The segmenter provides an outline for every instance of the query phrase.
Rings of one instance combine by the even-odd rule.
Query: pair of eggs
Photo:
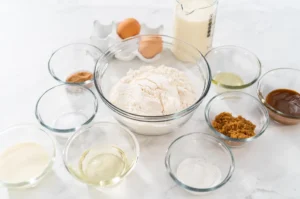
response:
[[[162,52],[163,48],[162,38],[159,36],[142,36],[139,42],[139,53],[144,57],[148,59],[150,59],[154,57],[161,52]],[[121,39],[125,39],[139,34],[141,30],[141,26],[139,22],[136,19],[132,18],[128,18],[119,23],[117,27],[117,33]]]

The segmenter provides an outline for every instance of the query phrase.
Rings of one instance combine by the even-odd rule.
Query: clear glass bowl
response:
[[[178,138],[169,146],[165,159],[165,165],[170,176],[178,185],[187,191],[196,194],[203,194],[211,192],[221,187],[227,183],[233,174],[235,166],[233,154],[227,146],[220,140],[212,135],[204,133],[189,133],[191,134],[184,135]],[[184,163],[186,170],[182,174]],[[206,172],[202,173],[204,169]],[[188,160],[189,164],[186,164]],[[206,183],[206,187],[202,187],[205,185]]]
[[[85,71],[88,72],[93,73],[96,65],[97,61],[102,54],[101,50],[96,47],[92,45],[81,43],[72,43],[74,44],[69,44],[61,47],[54,52],[51,56],[48,63],[48,67],[49,71],[53,78],[62,83],[67,83],[66,81],[68,77],[77,72]],[[93,79],[81,83],[72,83],[74,84],[84,85],[90,87],[93,83]]]
[[[71,175],[83,183],[101,188],[108,187],[115,185],[122,181],[134,168],[138,160],[139,154],[139,145],[134,135],[127,129],[116,123],[104,122],[99,122],[88,126],[84,126],[71,136],[67,142],[63,153],[63,157],[65,166]],[[102,176],[101,179],[104,179],[103,174],[96,173],[99,171],[106,173],[115,172],[109,166],[105,167],[104,163],[96,164],[96,158],[104,154],[112,154],[122,159],[125,165],[122,172],[112,178],[109,178],[104,180],[94,179],[96,181],[89,179],[96,176]],[[110,160],[107,156],[104,162],[109,162]],[[96,165],[94,168],[93,165],[87,165],[90,163]],[[90,177],[88,173],[92,173]]]
[[[216,86],[218,92],[223,92],[223,91],[243,89],[249,87],[255,83],[258,79],[261,73],[261,64],[259,60],[256,55],[249,51],[243,48],[235,46],[221,46],[211,49],[205,56],[207,61],[210,66],[212,74],[212,81]],[[223,76],[224,79],[222,81],[220,74],[228,73],[237,75],[237,77],[229,77]],[[236,80],[233,82],[227,83],[228,78],[231,81]]]
[[[153,59],[149,60],[141,59],[137,57],[127,61],[123,61],[115,58],[116,55],[123,54],[132,55],[138,51],[140,38],[146,36],[139,36],[128,39],[116,44],[108,49],[104,56],[101,57],[98,62],[95,71],[95,82],[96,88],[101,98],[106,105],[112,112],[117,121],[124,125],[136,133],[147,135],[162,135],[173,131],[187,122],[191,117],[196,109],[201,103],[204,98],[207,94],[210,87],[211,79],[209,67],[205,59],[199,51],[194,47],[180,40],[178,40],[168,36],[158,35],[162,38],[163,48],[162,52]],[[193,87],[196,92],[196,102],[189,107],[179,112],[162,116],[151,116],[134,114],[121,109],[110,102],[110,92],[112,88],[121,78],[125,76],[129,69],[136,69],[146,65],[158,66],[163,65],[175,68],[185,73],[191,81]],[[153,37],[157,38],[157,35],[152,36],[148,35],[149,38]]]
[[[266,73],[259,79],[258,84],[257,91],[258,97],[260,100],[264,105],[268,109],[270,117],[275,121],[281,123],[281,124],[292,125],[299,123],[300,123],[300,116],[295,116],[283,113],[281,111],[277,110],[271,106],[266,102],[266,98],[268,94],[274,90],[279,89],[286,89],[293,90],[299,93],[300,93],[300,70],[291,68],[280,68],[272,70],[271,70]]]
[[[90,123],[93,119],[98,109],[98,102],[96,97],[93,92],[84,86],[67,84],[63,84],[51,88],[42,95],[37,102],[36,107],[35,113],[36,117],[40,124],[55,133],[67,133],[74,132],[75,130],[83,125]]]
[[[56,145],[54,140],[51,135],[46,132],[37,126],[32,124],[25,124],[21,125],[17,125],[6,129],[0,132],[0,155],[8,148],[18,144],[28,142],[32,142],[36,143],[40,145],[45,149],[49,156],[49,162],[45,167],[44,171],[37,176],[31,178],[26,181],[17,183],[11,183],[5,182],[0,180],[0,185],[4,186],[8,188],[27,188],[35,186],[51,171],[53,163],[54,163],[56,154]],[[23,168],[18,168],[21,169]]]
[[[217,95],[210,100],[206,106],[205,111],[205,118],[208,125],[212,131],[216,135],[220,138],[227,144],[232,147],[240,146],[250,142],[256,139],[263,134],[268,126],[269,122],[269,115],[267,109],[254,97],[249,94],[243,92],[235,91],[228,91],[230,92],[225,92]],[[231,113],[234,117],[241,116],[250,121],[256,125],[255,132],[256,135],[252,137],[243,139],[231,138],[217,131],[212,125],[212,123],[216,116],[223,112],[227,112]]]

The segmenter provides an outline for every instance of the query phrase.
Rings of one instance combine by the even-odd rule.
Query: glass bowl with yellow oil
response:
[[[217,91],[220,92],[234,90],[239,90],[244,89],[251,86],[257,81],[261,74],[261,65],[260,61],[256,55],[248,50],[241,47],[235,46],[221,46],[212,49],[207,53],[205,57],[210,67],[212,76],[212,81],[215,86]]]
[[[127,129],[115,123],[105,122],[99,122],[89,126],[83,127],[80,129],[70,137],[63,152],[63,157],[65,166],[69,173],[78,180],[88,185],[94,186],[98,188],[111,187],[120,183],[134,168],[137,162],[139,155],[139,145],[133,133]]]

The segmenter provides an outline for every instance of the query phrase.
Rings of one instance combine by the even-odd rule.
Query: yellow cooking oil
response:
[[[117,147],[111,146],[112,147],[101,148],[95,147],[97,148],[92,148],[84,152],[80,158],[78,168],[79,172],[77,176],[79,177],[87,183],[99,186],[108,186],[116,184],[120,181],[128,169],[128,162],[124,151]]]
[[[221,72],[217,74],[216,74],[213,78],[212,82],[217,85],[220,84],[228,86],[240,86],[244,85],[244,83],[240,76],[236,74],[228,72]]]

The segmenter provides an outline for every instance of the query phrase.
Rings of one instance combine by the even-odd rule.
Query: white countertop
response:
[[[180,189],[171,179],[166,172],[164,164],[164,155],[169,144],[177,137],[183,134],[194,131],[207,131],[208,127],[204,122],[203,103],[189,122],[177,132],[168,135],[156,137],[147,137],[137,136],[141,147],[140,159],[136,168],[120,186],[109,193],[103,194],[78,182],[69,175],[65,169],[59,155],[54,166],[53,172],[37,187],[27,190],[8,190],[0,187],[0,199],[80,199],[113,198],[178,199],[185,198],[230,199],[300,199],[300,146],[300,126],[282,126],[271,122],[266,132],[256,141],[242,148],[232,149],[236,162],[236,169],[230,181],[222,188],[207,196],[193,196]],[[173,0],[129,0],[111,0],[104,2],[93,0],[75,0],[39,1],[35,0],[15,2],[7,0],[6,4],[1,0],[0,13],[0,22],[1,26],[0,35],[0,73],[1,97],[0,109],[2,116],[0,122],[0,128],[5,128],[15,124],[32,122],[36,123],[34,112],[35,103],[39,96],[47,89],[58,83],[48,74],[47,63],[51,52],[58,47],[68,43],[89,37],[92,31],[92,24],[95,19],[103,21],[117,20],[126,17],[135,17],[145,22],[154,23],[163,23],[166,27],[166,34],[171,34]],[[299,45],[300,27],[299,23],[300,13],[300,2],[296,0],[220,0],[215,33],[214,46],[229,44],[242,46],[256,53],[261,60],[264,72],[272,68],[281,67],[289,67],[300,68]],[[106,120],[111,120],[102,101],[95,121]],[[206,100],[214,94],[212,90]]]

